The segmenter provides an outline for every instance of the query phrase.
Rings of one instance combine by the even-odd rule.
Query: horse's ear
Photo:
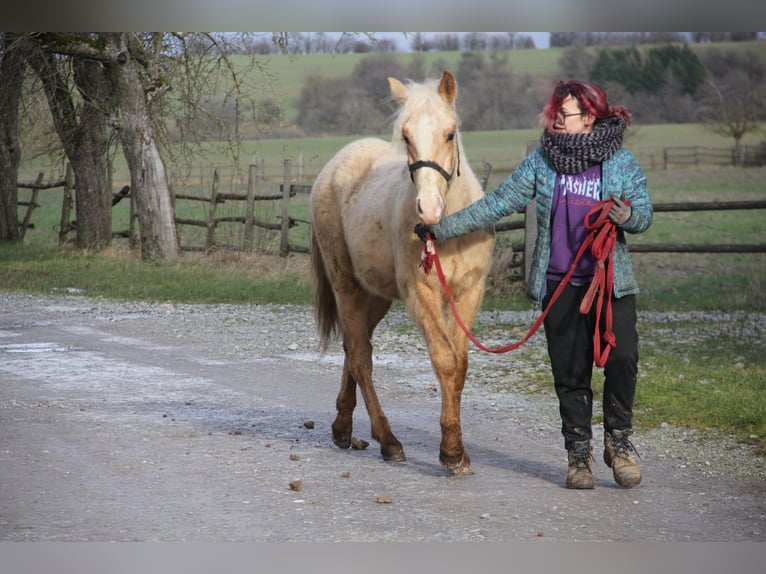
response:
[[[453,105],[457,95],[457,83],[454,77],[450,72],[445,70],[444,72],[438,88],[438,92],[441,96],[448,104]]]
[[[395,78],[391,77],[387,78],[391,94],[400,104],[404,104],[408,96],[409,92],[408,88],[401,82]]]

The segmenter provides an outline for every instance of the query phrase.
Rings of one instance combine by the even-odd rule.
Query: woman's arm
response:
[[[436,241],[443,241],[490,227],[502,218],[520,210],[534,197],[536,173],[535,167],[539,157],[537,150],[527,156],[517,168],[494,190],[475,202],[459,211],[445,217],[437,224],[431,227],[431,232]]]

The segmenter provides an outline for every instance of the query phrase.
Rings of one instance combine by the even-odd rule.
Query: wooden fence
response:
[[[63,188],[61,215],[59,225],[58,241],[61,245],[67,241],[69,233],[76,230],[77,222],[71,219],[75,198],[74,175],[70,164],[67,164],[64,180],[43,183],[44,174],[39,172],[35,182],[17,182],[17,189],[32,189],[29,200],[17,200],[17,207],[26,208],[24,215],[19,222],[20,240],[23,240],[28,229],[33,228],[31,220],[33,212],[41,205],[37,202],[39,191]],[[130,198],[130,186],[125,186],[118,192],[113,194],[112,207],[123,199]],[[133,210],[131,205],[130,229],[122,231],[112,231],[112,237],[131,237],[133,233]]]
[[[521,213],[522,219],[498,223],[494,229],[500,233],[515,230],[524,230],[524,240],[511,245],[512,251],[520,256],[514,258],[511,267],[519,267],[517,278],[525,281],[528,276],[537,232],[535,212],[535,203],[533,200]],[[639,243],[631,242],[628,247],[632,253],[762,253],[766,252],[766,243],[717,244]],[[766,209],[766,201],[713,201],[715,202],[653,203],[654,213],[673,212],[721,211],[734,210]]]
[[[649,170],[661,169],[665,170],[679,168],[686,168],[706,166],[732,166],[741,165],[742,159],[733,148],[714,148],[698,146],[676,146],[674,147],[665,147],[660,151],[642,152],[638,151],[634,153],[644,169]]]
[[[282,182],[274,193],[256,193],[256,189],[263,190],[267,187],[259,183],[258,171],[255,165],[249,165],[247,190],[244,194],[220,192],[220,179],[218,170],[214,170],[211,197],[173,193],[173,202],[175,210],[178,200],[207,203],[207,219],[184,218],[176,216],[175,221],[178,226],[189,226],[205,228],[206,234],[204,245],[180,245],[183,251],[208,251],[223,245],[217,240],[216,231],[221,223],[244,223],[244,233],[241,245],[227,245],[226,247],[248,251],[254,248],[254,233],[256,228],[279,232],[279,255],[286,256],[291,252],[309,253],[309,246],[290,241],[290,230],[301,224],[310,227],[310,220],[290,216],[291,199],[300,194],[310,194],[311,184],[292,184],[291,160],[285,160],[283,164],[283,175]],[[256,218],[256,203],[262,201],[281,201],[280,214],[274,222]],[[225,202],[245,202],[244,215],[226,216],[218,216],[218,207]]]
[[[26,207],[23,218],[19,221],[19,232],[20,240],[24,240],[27,230],[33,227],[31,220],[34,210],[40,206],[37,202],[39,192],[42,190],[52,189],[64,187],[64,205],[62,209],[61,229],[65,225],[64,218],[65,209],[70,205],[74,187],[71,166],[67,165],[66,175],[64,180],[46,183],[42,183],[44,175],[41,171],[34,182],[26,183],[21,182],[17,183],[17,189],[32,189],[31,195],[28,201],[22,200],[18,200],[17,205],[20,207]],[[68,226],[68,220],[69,208],[66,211],[67,216],[66,225]],[[61,242],[61,235],[59,239]]]
[[[214,175],[211,197],[175,195],[176,199],[208,202],[208,219],[196,220],[176,218],[177,224],[199,226],[208,229],[205,246],[183,246],[183,250],[200,250],[209,251],[217,246],[215,231],[220,222],[239,222],[245,225],[244,240],[240,248],[246,250],[253,249],[253,231],[255,227],[280,232],[279,255],[284,256],[291,252],[307,253],[310,246],[290,240],[290,230],[299,225],[312,225],[308,220],[295,218],[290,215],[290,202],[299,194],[309,194],[312,185],[291,183],[291,160],[285,160],[283,166],[283,180],[276,194],[256,194],[257,180],[255,167],[251,166],[248,179],[247,194],[225,194],[217,192],[219,185],[217,171]],[[534,213],[535,205],[533,201],[521,214],[521,218],[498,223],[495,228],[498,233],[519,230],[524,230],[522,241],[510,244],[514,255],[511,267],[519,269],[517,277],[523,281],[528,275],[532,251],[537,232]],[[630,243],[631,252],[720,253],[753,253],[766,252],[766,243],[742,244],[694,244]],[[655,213],[672,212],[682,212],[766,209],[766,201],[716,201],[712,202],[658,203],[653,205]],[[281,209],[277,221],[265,221],[254,218],[254,204],[261,200],[281,200]],[[226,201],[246,201],[245,215],[232,217],[216,217],[216,207]],[[492,167],[486,163],[480,181],[485,189]]]
[[[308,241],[301,243],[290,233],[301,226],[303,239],[310,237],[310,216],[305,208],[303,217],[291,216],[291,205],[297,196],[310,194],[311,184],[293,183],[292,162],[286,159],[282,166],[282,181],[277,185],[265,183],[263,166],[249,165],[246,193],[224,193],[220,191],[220,179],[217,169],[214,173],[210,197],[173,192],[173,201],[179,233],[183,225],[203,229],[204,240],[195,245],[181,244],[182,251],[209,251],[222,247],[249,251],[255,248],[256,229],[277,234],[279,238],[278,254],[283,257],[292,252],[309,253]],[[33,190],[29,201],[19,201],[19,206],[28,208],[20,222],[21,238],[31,225],[32,213],[37,206],[37,198],[40,190],[63,187],[64,191],[59,234],[59,241],[64,242],[72,228],[70,217],[73,204],[74,187],[71,169],[68,165],[65,180],[44,184],[42,172],[34,183],[19,183],[17,187]],[[527,275],[536,232],[533,203],[528,206],[520,219],[502,222],[495,226],[498,233],[524,229],[523,240],[510,245],[515,255],[512,266],[519,267],[519,278],[524,279]],[[633,252],[716,253],[749,253],[766,252],[766,244],[655,244],[631,243],[630,248]],[[655,212],[765,209],[766,201],[745,201],[720,202],[660,203],[654,205]],[[664,148],[662,156],[662,168],[679,167],[683,161],[708,165],[717,158],[722,162],[724,155],[720,150],[709,155],[702,147],[684,148]],[[245,225],[242,240],[236,245],[226,245],[216,233],[222,223],[237,223]],[[179,217],[178,203],[183,201],[201,203],[207,207],[206,218]],[[279,203],[278,214],[272,219],[258,218],[256,204],[267,201]],[[219,215],[219,207],[226,202],[244,202],[244,210],[235,207],[236,215]],[[113,232],[114,236],[133,237],[134,217],[133,199],[131,198],[130,230]],[[486,188],[491,170],[490,164],[484,164],[484,172],[480,179],[482,186]],[[125,187],[113,197],[113,205],[126,197],[130,198],[129,189]]]

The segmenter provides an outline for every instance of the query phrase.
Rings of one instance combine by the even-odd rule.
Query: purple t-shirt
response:
[[[576,175],[568,175],[558,174],[554,190],[551,214],[551,239],[550,260],[546,277],[553,280],[562,280],[567,273],[586,236],[584,220],[591,208],[601,200],[601,165],[597,164]],[[588,250],[582,257],[572,275],[570,282],[581,284],[588,282],[593,278],[597,261]]]

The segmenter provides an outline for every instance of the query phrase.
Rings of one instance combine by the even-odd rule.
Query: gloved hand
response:
[[[628,221],[632,213],[632,208],[628,202],[617,197],[612,197],[614,205],[609,212],[609,218],[615,225],[621,225]]]
[[[433,233],[430,226],[419,222],[414,228],[414,232],[423,243],[426,243],[428,239],[425,234],[430,234],[431,238],[433,238]]]

